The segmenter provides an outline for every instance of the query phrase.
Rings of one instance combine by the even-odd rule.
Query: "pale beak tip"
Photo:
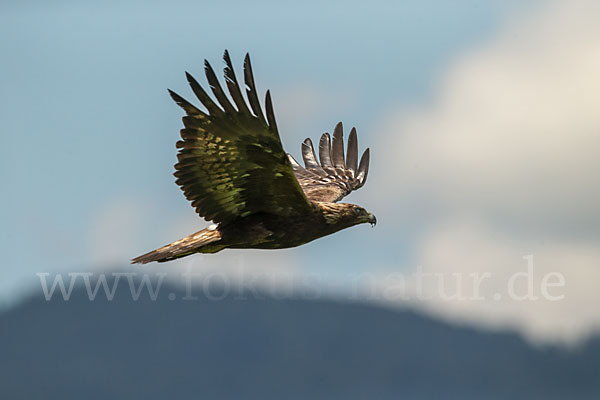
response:
[[[369,215],[369,222],[373,228],[376,225],[377,221],[376,217],[374,216],[376,215],[370,214]]]

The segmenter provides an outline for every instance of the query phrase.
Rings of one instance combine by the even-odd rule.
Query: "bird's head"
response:
[[[369,223],[373,226],[375,226],[377,221],[375,215],[358,205],[342,203],[320,203],[319,205],[327,224],[334,226],[340,229],[346,228],[355,225],[365,223]]]

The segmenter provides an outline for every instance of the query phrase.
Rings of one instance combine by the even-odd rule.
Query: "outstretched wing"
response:
[[[244,59],[244,78],[249,106],[245,103],[228,54],[225,50],[224,59],[226,65],[224,71],[226,82],[233,104],[229,101],[209,63],[205,59],[205,71],[208,82],[217,101],[215,103],[194,78],[186,72],[188,81],[193,91],[207,111],[202,111],[177,94],[168,90],[175,102],[185,110],[187,115],[183,117],[184,128],[181,132],[182,140],[177,142],[178,162],[175,166],[176,183],[181,187],[185,195],[200,216],[218,223],[225,223],[255,213],[268,213],[285,216],[297,215],[311,211],[311,207],[294,175],[293,168],[282,147],[275,120],[270,94],[266,92],[266,120],[261,109],[253,77],[249,55]]]
[[[302,144],[302,155],[306,167],[301,166],[292,156],[287,154],[293,166],[294,172],[304,192],[309,200],[324,202],[337,202],[354,190],[358,189],[363,186],[367,178],[369,163],[369,148],[365,150],[358,165],[358,142],[355,128],[352,129],[348,139],[346,159],[344,155],[343,128],[341,122],[336,125],[333,135],[333,144],[328,133],[322,134],[319,145],[319,164],[311,141],[308,137]]]

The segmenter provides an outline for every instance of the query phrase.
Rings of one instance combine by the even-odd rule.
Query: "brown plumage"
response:
[[[333,141],[327,132],[320,139],[318,160],[311,141],[307,138],[302,145],[303,168],[291,155],[285,153],[279,137],[270,95],[267,90],[265,103],[266,117],[260,106],[248,54],[244,61],[244,80],[248,102],[244,99],[227,51],[224,52],[225,80],[233,105],[223,90],[210,64],[205,60],[205,72],[210,87],[217,101],[213,100],[190,74],[186,74],[190,87],[207,111],[202,111],[174,92],[169,91],[174,101],[185,110],[181,140],[177,142],[178,162],[175,166],[176,181],[200,216],[216,224],[148,253],[133,259],[132,263],[164,262],[196,253],[214,253],[226,248],[250,248],[271,249],[295,247],[360,223],[376,223],[375,216],[358,205],[335,203],[351,192],[363,186],[367,178],[369,162],[369,148],[364,152],[359,163],[356,129],[352,129],[348,139],[347,150],[344,157],[343,129],[341,122],[334,128]]]

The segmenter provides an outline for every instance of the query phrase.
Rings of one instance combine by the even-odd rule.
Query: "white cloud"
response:
[[[397,185],[419,188],[418,195],[441,196],[453,213],[458,209],[487,214],[491,212],[510,218],[511,222],[552,223],[555,229],[566,223],[594,224],[596,228],[600,219],[600,189],[595,172],[600,169],[600,111],[600,27],[597,23],[600,10],[596,3],[560,2],[540,16],[522,22],[522,26],[513,27],[486,48],[467,55],[455,63],[444,78],[434,104],[424,109],[403,111],[390,121],[385,130],[388,137],[397,138],[384,148],[387,167],[397,171]]]
[[[540,270],[561,272],[566,278],[566,299],[555,302],[517,303],[509,301],[475,302],[438,302],[433,306],[439,312],[464,320],[518,326],[532,338],[576,340],[599,326],[600,313],[595,306],[600,303],[600,294],[591,282],[598,282],[600,277],[600,251],[597,244],[600,236],[600,188],[598,181],[600,159],[600,2],[583,1],[579,2],[556,2],[538,15],[514,23],[485,47],[462,56],[448,69],[431,105],[418,109],[402,110],[390,118],[382,130],[389,141],[380,151],[385,164],[382,169],[395,172],[394,183],[390,185],[390,176],[372,176],[379,190],[388,190],[388,199],[395,201],[379,206],[405,210],[396,214],[398,223],[416,213],[423,231],[418,263],[435,271],[489,270],[497,272],[498,284],[506,279],[501,274],[512,274],[524,268],[523,255],[533,254]]]
[[[594,244],[570,240],[553,241],[541,243],[531,239],[525,240],[504,236],[491,228],[463,221],[453,221],[430,232],[418,249],[419,254],[421,283],[412,274],[406,276],[404,290],[410,305],[445,319],[498,328],[504,327],[518,330],[533,341],[561,341],[573,344],[600,328],[600,313],[595,306],[600,300],[596,283],[600,281],[600,248]],[[407,303],[392,290],[398,281],[380,273],[378,294],[384,301]]]

